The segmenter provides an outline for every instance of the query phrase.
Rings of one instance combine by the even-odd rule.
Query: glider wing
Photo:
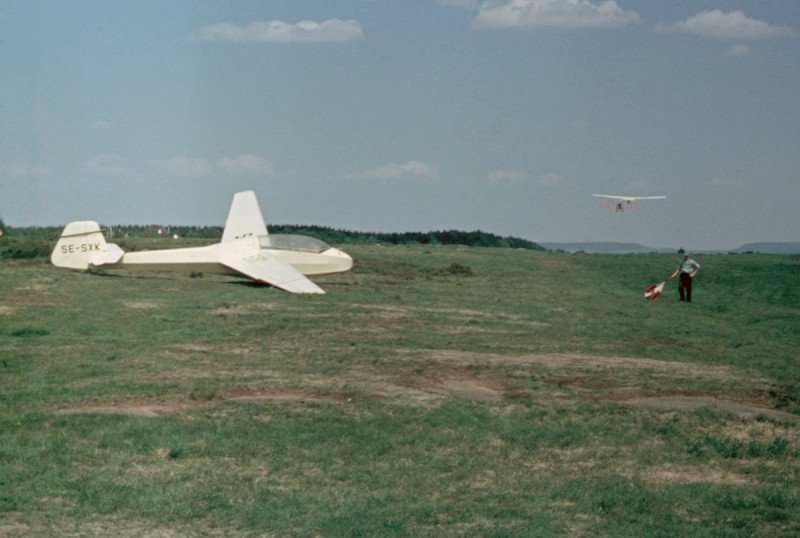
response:
[[[301,273],[282,260],[261,249],[257,238],[252,238],[223,243],[223,249],[220,259],[220,263],[241,274],[255,280],[264,282],[289,292],[303,294],[324,294],[325,292]]]
[[[611,199],[626,200],[631,200],[632,198],[630,197],[614,195],[600,194],[592,194],[592,196]]]
[[[665,199],[667,196],[621,196],[617,195],[597,194],[593,194],[592,196],[610,199],[620,200],[627,201],[642,200],[661,199]]]

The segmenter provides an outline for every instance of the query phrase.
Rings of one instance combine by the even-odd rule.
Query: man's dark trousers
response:
[[[691,302],[692,284],[692,278],[689,273],[680,273],[679,289],[679,293],[681,301]]]

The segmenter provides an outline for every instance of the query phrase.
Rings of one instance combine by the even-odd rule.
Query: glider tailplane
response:
[[[115,244],[106,243],[104,236],[98,223],[93,221],[77,221],[67,225],[62,233],[51,254],[51,263],[58,267],[82,270],[86,270],[91,266],[97,266],[109,263],[116,263],[125,253]]]

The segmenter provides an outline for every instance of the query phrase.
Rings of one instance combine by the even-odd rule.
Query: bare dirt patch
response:
[[[225,401],[256,403],[286,402],[301,403],[343,403],[351,401],[353,399],[340,393],[322,394],[310,390],[296,389],[275,389],[277,390],[248,392],[247,394],[233,395],[225,397]]]
[[[449,394],[470,399],[488,401],[497,401],[501,400],[503,395],[501,391],[495,389],[476,379],[459,379],[452,378],[443,380],[442,385]]]
[[[399,401],[412,406],[429,404],[441,400],[444,395],[440,392],[436,392],[427,387],[418,387],[407,384],[399,383],[387,378],[382,378],[378,380],[371,380],[365,384],[364,389],[374,398],[380,400],[392,400]]]
[[[447,397],[451,396],[481,401],[497,402],[502,400],[505,392],[499,380],[478,377],[465,372],[441,370],[431,380],[420,384],[419,388]]]
[[[161,404],[157,405],[145,404],[133,404],[119,405],[107,404],[105,405],[81,406],[77,407],[58,409],[54,411],[57,414],[67,415],[84,414],[110,414],[143,417],[155,417],[177,413],[183,410],[183,406],[175,404],[169,405]]]

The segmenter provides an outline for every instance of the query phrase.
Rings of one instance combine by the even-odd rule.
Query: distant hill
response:
[[[567,243],[541,242],[537,244],[547,250],[574,253],[581,252],[591,254],[628,254],[651,253],[677,253],[679,248],[657,248],[644,246],[636,243],[606,242],[583,242]],[[735,253],[733,254],[747,253],[780,254],[800,254],[800,242],[760,242],[758,243],[747,243],[735,249],[725,250],[709,250],[705,249],[691,250],[692,253],[717,254]]]
[[[747,243],[736,249],[729,251],[733,253],[745,253],[749,252],[771,254],[800,254],[800,242],[761,242],[757,243]]]
[[[567,243],[554,243],[540,242],[539,245],[547,250],[560,251],[571,253],[581,252],[593,254],[625,254],[648,253],[675,253],[678,249],[664,248],[657,248],[649,247],[634,243],[606,242],[589,242]]]

